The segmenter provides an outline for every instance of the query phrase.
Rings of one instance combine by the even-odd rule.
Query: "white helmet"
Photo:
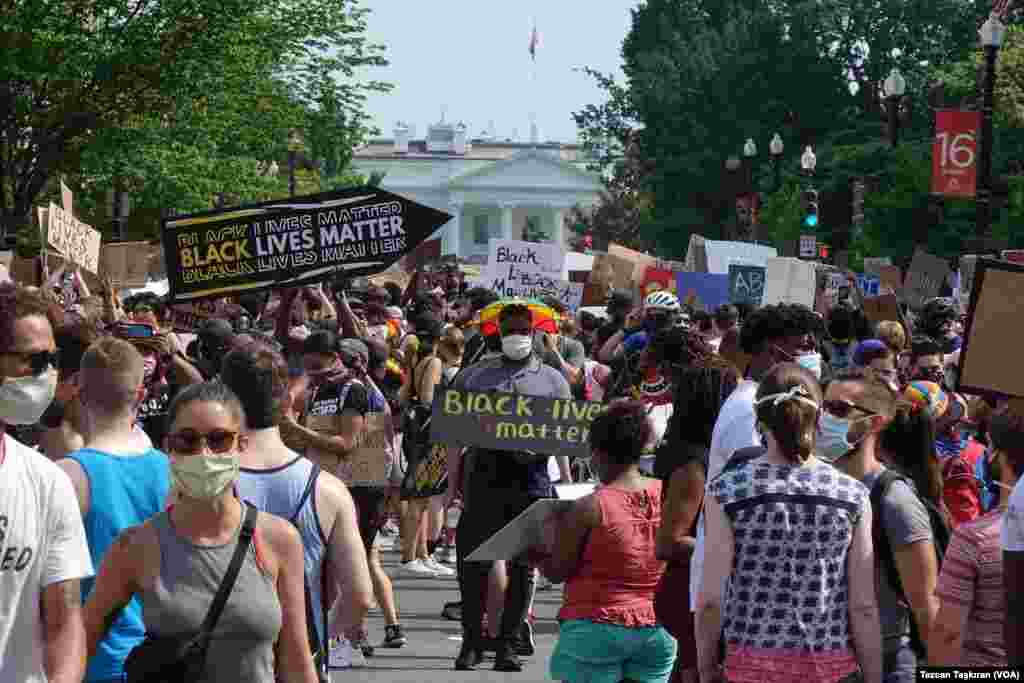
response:
[[[656,291],[648,296],[645,301],[645,308],[650,309],[663,310],[671,312],[678,312],[682,309],[678,298],[670,292],[666,291]]]

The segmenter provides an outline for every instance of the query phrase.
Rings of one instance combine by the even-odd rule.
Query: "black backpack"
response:
[[[884,532],[881,501],[894,481],[904,481],[918,498],[927,511],[932,531],[933,543],[940,568],[951,538],[951,532],[943,511],[931,501],[920,495],[909,478],[891,469],[886,469],[881,473],[871,489],[870,495],[873,517],[873,527],[872,532],[876,551],[880,559],[881,567],[891,585],[902,596],[904,591],[888,536]],[[926,648],[921,636],[912,610],[909,610],[911,647],[922,659],[926,653]]]

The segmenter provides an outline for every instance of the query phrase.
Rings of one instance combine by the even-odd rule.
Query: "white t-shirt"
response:
[[[708,485],[721,472],[729,458],[740,449],[761,445],[761,440],[756,428],[756,419],[754,411],[754,402],[759,383],[753,381],[743,380],[727,399],[723,405],[713,430],[712,441],[709,449],[707,481]],[[695,608],[701,580],[704,557],[704,519],[702,514],[699,521],[694,552],[691,560],[690,593],[691,610]]]
[[[1009,500],[1007,509],[1002,522],[1000,536],[1002,550],[1012,552],[1024,552],[1024,485],[1024,477],[1014,487]]]
[[[55,463],[7,435],[3,436],[6,455],[0,466],[0,682],[45,683],[41,613],[42,589],[54,583],[93,576],[93,568],[75,492],[68,477]]]

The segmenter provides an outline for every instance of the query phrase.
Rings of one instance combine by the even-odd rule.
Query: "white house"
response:
[[[426,139],[413,139],[409,125],[398,123],[392,139],[373,140],[356,151],[352,163],[354,170],[362,174],[383,173],[382,188],[449,213],[455,217],[433,237],[443,237],[442,254],[455,254],[462,260],[479,262],[486,257],[490,237],[520,239],[527,224],[542,231],[548,238],[568,249],[565,218],[573,205],[589,206],[596,202],[602,186],[600,176],[588,170],[581,146],[539,141],[536,126],[531,127],[531,142],[498,141],[492,137],[467,138],[467,126],[442,122],[429,127]]]

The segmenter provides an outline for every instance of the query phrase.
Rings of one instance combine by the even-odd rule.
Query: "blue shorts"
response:
[[[619,683],[624,679],[645,683],[665,683],[672,673],[677,651],[677,642],[663,627],[630,628],[585,620],[569,620],[561,623],[559,637],[550,661],[550,674],[552,679],[572,683]]]

